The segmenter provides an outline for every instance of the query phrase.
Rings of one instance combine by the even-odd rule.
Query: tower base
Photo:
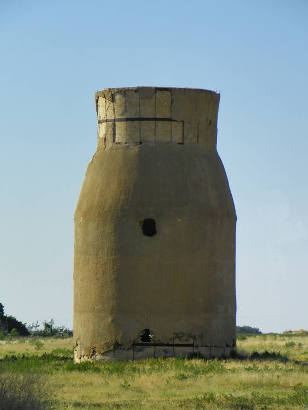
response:
[[[96,361],[106,362],[121,361],[129,361],[153,358],[170,358],[174,357],[183,358],[192,358],[194,357],[207,359],[229,357],[234,349],[233,347],[219,346],[197,346],[190,344],[167,344],[145,343],[136,343],[130,349],[118,348],[101,353],[98,353],[94,351],[89,355],[81,355],[78,346],[74,351],[74,359],[75,363],[79,363],[87,361],[95,362]]]

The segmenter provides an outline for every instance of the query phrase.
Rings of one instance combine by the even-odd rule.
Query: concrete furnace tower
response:
[[[235,236],[236,214],[225,170],[216,150],[217,118],[219,94],[201,89],[138,87],[132,88],[106,89],[96,93],[95,98],[98,123],[98,148],[88,167],[75,213],[74,298],[74,320],[75,360],[125,360],[153,356],[185,356],[196,352],[206,357],[229,354],[235,342]]]

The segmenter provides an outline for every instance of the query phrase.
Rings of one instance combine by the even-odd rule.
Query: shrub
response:
[[[248,326],[236,326],[236,333],[239,334],[262,334],[262,333],[259,328]]]
[[[301,329],[293,331],[291,330],[284,331],[281,335],[281,336],[285,337],[289,337],[300,336],[298,337],[304,336],[308,336],[308,330],[302,329]]]
[[[14,328],[10,330],[9,334],[11,337],[15,337],[19,335],[19,334],[16,328]]]
[[[0,377],[0,410],[46,410],[51,408],[51,402],[44,383],[38,375],[30,374],[26,374],[22,376],[18,376],[10,374],[2,374]]]
[[[15,330],[12,335],[17,336],[17,335],[24,336],[28,336],[29,332],[25,324],[19,321],[14,317],[12,316],[8,316],[4,314],[4,306],[1,302],[0,305],[0,330],[3,330],[10,333],[14,328]]]
[[[26,325],[16,319],[15,317],[11,316],[4,316],[2,320],[4,322],[6,329],[6,331],[10,333],[14,329],[13,334],[23,336],[27,336],[29,335],[29,331],[27,330]]]
[[[247,335],[243,334],[238,334],[237,336],[237,340],[246,340],[248,338]]]
[[[286,348],[295,347],[296,345],[297,344],[293,341],[288,341],[290,342],[286,342],[285,345]]]
[[[58,338],[70,337],[73,335],[72,331],[64,326],[55,326],[55,323],[53,319],[48,320],[50,321],[43,321],[41,324],[38,322],[28,325],[28,330],[32,336],[45,337],[60,337]]]

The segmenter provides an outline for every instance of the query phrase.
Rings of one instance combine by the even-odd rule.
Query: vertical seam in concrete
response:
[[[157,100],[156,95],[157,95],[157,91],[155,87],[154,95],[155,111],[155,118],[157,117],[156,104],[157,101],[155,100]],[[156,143],[156,139],[157,125],[157,121],[155,121],[154,124],[154,143]]]
[[[124,94],[124,110],[126,118],[128,116],[127,111],[127,92],[125,89]]]
[[[104,105],[105,107],[104,111],[105,119],[107,119],[107,109],[106,98],[104,98],[102,97],[104,101]],[[104,145],[105,149],[106,149],[107,144],[107,140],[106,131],[107,129],[105,125]]]
[[[138,125],[139,137],[139,143],[140,145],[142,141],[141,138],[141,125],[140,121],[138,121]],[[138,89],[138,95],[139,109],[138,114],[139,112],[139,117],[141,117],[140,99],[140,92]]]
[[[105,97],[102,99],[104,99],[105,111],[104,109],[105,115],[105,119],[107,119],[107,101]]]
[[[99,121],[98,123],[99,119],[98,108],[98,102],[99,98],[98,96],[95,100],[96,109],[97,121],[97,144],[100,145],[99,142],[99,132],[100,130],[99,125]]]
[[[95,102],[96,108],[96,112],[98,118],[98,101],[100,97],[96,97]]]
[[[199,120],[197,123],[197,134],[196,143],[199,144]]]
[[[113,143],[115,143],[116,139],[116,131],[115,114],[115,101],[114,94],[111,94],[111,98],[113,111]]]
[[[126,117],[128,116],[127,109],[128,111],[128,106],[127,102],[128,98],[127,95],[128,97],[128,92],[126,89],[124,92],[124,103],[125,115]],[[127,142],[127,121],[125,121],[125,125],[124,129],[125,127],[124,136],[124,144],[128,143]]]
[[[170,105],[170,110],[171,126],[171,134],[170,141],[172,144],[173,140],[173,132],[172,134],[173,128],[173,122],[172,124],[173,115],[172,117],[173,109],[172,111],[173,105],[173,93],[171,89],[170,94],[171,98]]]

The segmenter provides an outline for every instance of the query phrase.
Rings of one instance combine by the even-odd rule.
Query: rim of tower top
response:
[[[104,88],[95,92],[95,98],[96,98],[106,92],[106,91],[113,92],[129,90],[151,89],[153,89],[159,91],[171,91],[176,90],[187,91],[200,92],[204,92],[220,96],[220,92],[216,90],[205,89],[201,88],[185,87],[161,86],[147,86],[141,85],[143,86],[118,87],[110,87]]]

